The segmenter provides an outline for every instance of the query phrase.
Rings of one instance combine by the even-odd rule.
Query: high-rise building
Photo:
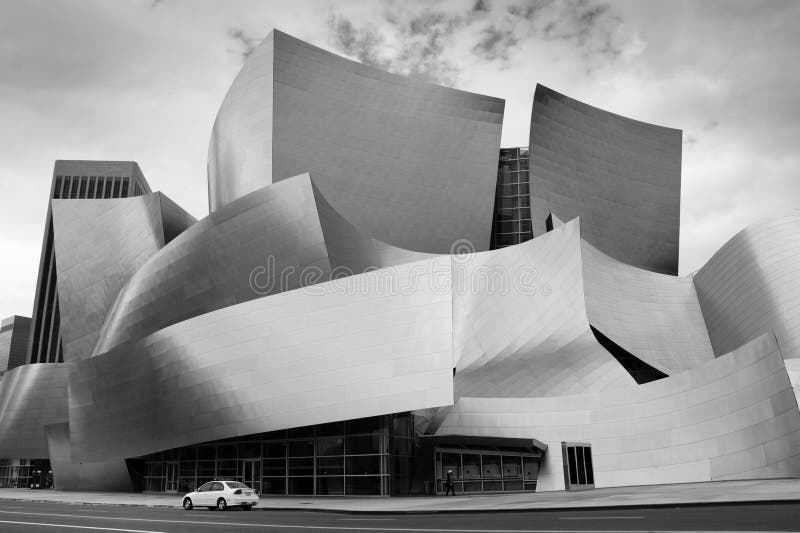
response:
[[[6,371],[27,363],[27,350],[31,319],[27,317],[15,315],[4,319],[0,323],[0,376]]]
[[[150,188],[137,163],[132,162],[58,160],[55,164],[49,199],[105,199],[134,197],[151,192]],[[36,287],[29,340],[28,359],[31,363],[44,363],[63,362],[63,349],[60,328],[60,317],[58,296],[57,261],[53,245],[54,237],[51,205],[48,208]]]

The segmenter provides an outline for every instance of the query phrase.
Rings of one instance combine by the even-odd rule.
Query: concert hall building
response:
[[[505,100],[425,83],[351,61],[275,30],[250,54],[223,101],[210,136],[208,155],[208,216],[198,221],[162,193],[152,191],[136,162],[59,161],[55,163],[33,311],[24,359],[0,377],[0,486],[52,486],[64,490],[135,490],[184,493],[211,479],[241,480],[264,494],[379,495],[441,493],[449,469],[459,495],[800,476],[800,414],[794,388],[800,378],[800,215],[789,213],[741,230],[691,277],[678,277],[682,132],[609,113],[538,84],[535,90],[528,147],[500,147]]]

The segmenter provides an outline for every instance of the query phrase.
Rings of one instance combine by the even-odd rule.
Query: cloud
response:
[[[490,5],[488,0],[476,0],[472,8],[472,13],[480,13],[482,12],[487,13],[491,10]]]
[[[381,58],[380,55],[384,42],[377,32],[369,28],[356,28],[352,22],[343,16],[331,13],[328,20],[328,26],[335,32],[336,42],[341,50],[347,55],[353,57],[364,64],[384,69],[390,69],[391,65],[389,61]]]
[[[490,25],[482,30],[481,35],[481,39],[472,49],[475,54],[489,60],[501,59],[508,60],[511,49],[518,43],[518,39],[513,32],[509,32],[494,25]]]
[[[236,42],[241,48],[240,54],[243,58],[247,58],[253,51],[260,41],[260,39],[248,36],[243,30],[236,28],[230,28],[227,35]]]
[[[632,37],[623,32],[622,19],[615,13],[610,4],[588,0],[565,0],[557,2],[550,0],[528,0],[527,2],[512,4],[507,8],[508,14],[526,21],[525,32],[533,36],[548,41],[563,41],[574,45],[582,58],[588,60],[600,57],[615,58],[623,53],[626,41]]]
[[[449,41],[456,31],[465,25],[466,17],[460,14],[454,15],[445,11],[426,8],[415,14],[409,10],[383,12],[381,33],[374,26],[367,24],[357,26],[351,19],[340,13],[330,13],[327,26],[334,32],[334,45],[344,53],[366,64],[426,81],[449,85],[456,83],[461,68],[448,58],[446,52]],[[382,33],[389,33],[392,42],[383,37]]]

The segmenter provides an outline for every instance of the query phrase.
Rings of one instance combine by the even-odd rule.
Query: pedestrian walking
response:
[[[448,470],[445,484],[446,486],[446,496],[452,494],[454,497],[455,493],[454,488],[454,483],[452,477],[452,470]]]

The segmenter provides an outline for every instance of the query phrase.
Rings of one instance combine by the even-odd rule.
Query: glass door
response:
[[[246,459],[242,461],[242,482],[253,489],[259,494],[261,493],[261,461],[258,459]]]
[[[164,492],[177,492],[178,486],[178,478],[179,462],[168,462],[165,464],[166,468],[165,487]]]

